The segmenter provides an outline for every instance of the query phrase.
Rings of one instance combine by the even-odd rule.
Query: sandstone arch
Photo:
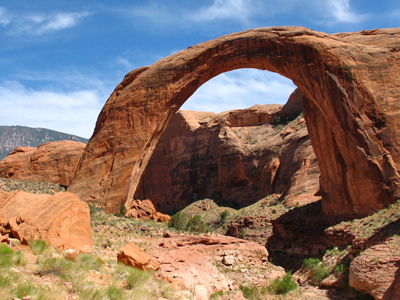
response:
[[[131,200],[140,178],[159,138],[171,117],[188,98],[207,80],[224,72],[241,68],[254,68],[276,72],[292,80],[303,94],[305,115],[314,149],[320,165],[321,174],[320,183],[323,200],[323,209],[325,214],[366,214],[381,208],[394,201],[398,194],[400,181],[397,167],[400,162],[400,122],[396,119],[400,111],[399,102],[400,80],[399,29],[378,30],[366,32],[330,35],[299,27],[282,27],[278,28],[262,28],[232,34],[199,44],[165,58],[148,67],[139,68],[129,73],[113,92],[99,115],[94,133],[82,156],[69,191],[79,194],[82,200],[99,203],[109,212],[116,212],[121,204]]]

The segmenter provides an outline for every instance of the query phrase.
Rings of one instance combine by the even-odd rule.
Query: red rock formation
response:
[[[154,205],[151,200],[136,200],[132,201],[132,204],[126,214],[127,217],[131,217],[140,220],[144,220],[153,219],[154,221],[161,222],[168,222],[171,218],[169,215],[163,214],[157,211]]]
[[[354,259],[350,266],[349,279],[350,286],[361,292],[372,295],[375,299],[380,300],[400,299],[400,273],[399,268],[400,260],[399,247],[400,237],[395,237],[388,240],[385,243],[373,246]]]
[[[317,162],[310,143],[304,119],[300,119],[285,127],[272,125],[281,110],[278,105],[258,105],[247,109],[230,111],[219,114],[188,111],[179,111],[174,115],[156,147],[147,167],[134,198],[139,199],[151,199],[160,211],[171,214],[199,199],[210,198],[226,206],[241,207],[249,205],[268,195],[275,193],[284,194],[287,198],[299,193],[316,193],[319,187],[319,174]],[[297,101],[297,107],[302,105]],[[306,167],[303,161],[307,161]]]
[[[400,51],[400,29],[389,29],[330,35],[298,27],[279,27],[255,29],[232,34],[196,45],[159,61],[149,67],[140,68],[129,73],[111,95],[99,116],[94,133],[81,159],[70,189],[86,201],[96,202],[105,207],[107,211],[114,212],[125,202],[130,206],[143,172],[160,137],[174,113],[203,83],[224,72],[240,68],[256,68],[276,72],[294,81],[303,96],[304,111],[311,139],[321,172],[320,183],[323,213],[335,215],[355,214],[360,215],[369,214],[386,206],[398,197],[400,178],[397,170],[400,163],[400,129],[398,99],[400,88]]]
[[[75,172],[79,159],[82,154],[86,144],[80,142],[66,141],[60,141],[45,143],[37,148],[33,147],[18,147],[5,158],[0,161],[0,177],[10,178],[23,181],[50,182],[68,186]]]
[[[8,234],[11,237],[19,239],[23,244],[27,244],[31,239],[42,239],[48,242],[48,244],[60,250],[73,249],[85,252],[90,252],[93,246],[93,242],[91,233],[90,216],[88,205],[80,200],[78,196],[71,193],[59,193],[52,196],[40,194],[32,194],[21,192],[8,193],[0,190],[0,235]]]
[[[117,258],[118,262],[120,262],[126,265],[134,267],[141,270],[145,271],[149,269],[157,271],[160,267],[158,263],[150,256],[145,253],[138,247],[130,243],[129,243],[118,253]]]
[[[259,244],[231,237],[223,236],[195,235],[175,235],[171,234],[168,238],[162,238],[158,247],[150,250],[152,256],[156,258],[160,266],[161,275],[164,279],[168,280],[179,289],[188,289],[193,290],[197,299],[210,299],[210,295],[219,291],[228,291],[233,289],[232,282],[219,271],[215,265],[223,263],[227,266],[234,264],[250,264],[260,266],[267,266],[268,253],[265,248]],[[249,276],[245,279],[249,283],[253,283],[253,279]],[[269,270],[274,270],[274,266],[269,266]]]

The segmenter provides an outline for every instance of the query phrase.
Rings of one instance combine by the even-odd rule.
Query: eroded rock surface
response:
[[[168,222],[171,218],[170,216],[157,211],[152,201],[147,199],[145,200],[136,200],[132,201],[131,207],[128,210],[126,214],[127,217],[131,217],[140,220],[146,220],[151,219],[157,222]]]
[[[18,147],[0,162],[0,177],[3,177],[21,181],[50,182],[67,186],[69,185],[75,172],[77,165],[86,145],[80,142],[66,141],[59,141],[46,143],[38,147]]]
[[[169,234],[168,237],[161,239],[159,245],[151,250],[152,256],[156,258],[159,263],[162,277],[169,281],[178,289],[193,289],[197,299],[209,299],[211,294],[220,291],[228,291],[239,288],[234,285],[234,281],[222,273],[215,265],[219,265],[231,268],[237,267],[243,264],[248,264],[259,267],[263,266],[267,268],[268,253],[264,247],[256,243],[225,236],[195,235],[179,235]],[[246,278],[247,284],[259,284],[265,282],[265,278],[254,275],[254,279],[250,274],[246,274]],[[280,268],[270,268],[271,278],[282,276],[285,272]]]
[[[350,266],[349,280],[350,286],[361,292],[372,295],[376,299],[383,300],[396,299],[400,299],[400,273],[399,269],[400,263],[400,255],[399,251],[400,237],[395,237],[388,240],[384,243],[373,246],[354,259]]]
[[[316,193],[319,188],[319,173],[317,161],[312,148],[304,119],[299,115],[302,111],[301,96],[289,102],[291,107],[285,109],[278,105],[257,105],[247,109],[229,111],[220,114],[189,111],[179,111],[174,115],[156,147],[140,183],[134,199],[151,199],[160,211],[172,214],[199,199],[210,198],[225,206],[242,207],[249,205],[262,198],[274,193],[282,194],[288,198],[301,193]],[[277,124],[277,120],[296,119],[290,123]]]
[[[159,139],[173,115],[186,100],[206,81],[224,72],[245,67],[273,71],[293,80],[303,95],[304,114],[321,172],[320,183],[323,213],[333,215],[366,215],[385,207],[399,197],[400,131],[399,113],[400,69],[400,29],[387,29],[330,35],[300,27],[275,27],[250,30],[225,36],[199,44],[165,58],[148,67],[139,68],[129,73],[113,92],[99,115],[94,133],[84,152],[69,190],[78,194],[82,200],[100,203],[108,212],[116,212],[125,201],[129,208],[142,175]]]
[[[42,239],[55,248],[63,251],[67,249],[73,249],[84,252],[90,252],[93,246],[90,221],[90,213],[87,203],[81,201],[77,195],[70,193],[59,193],[52,196],[40,194],[31,194],[23,192],[17,192],[11,193],[0,191],[0,235],[7,235],[12,238],[16,238],[26,245],[31,239]]]

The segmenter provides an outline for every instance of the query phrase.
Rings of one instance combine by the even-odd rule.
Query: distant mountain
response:
[[[23,146],[28,147],[36,147],[47,142],[63,140],[69,140],[87,143],[88,139],[76,136],[47,129],[41,128],[34,128],[22,126],[0,126],[0,160],[6,156],[17,147]]]

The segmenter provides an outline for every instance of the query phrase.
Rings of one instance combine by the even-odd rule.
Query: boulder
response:
[[[126,215],[127,217],[131,217],[140,220],[144,220],[153,219],[154,221],[161,222],[168,222],[171,218],[169,215],[163,214],[157,211],[154,205],[151,200],[145,199],[147,200],[133,200],[131,206],[127,211]]]
[[[81,201],[77,195],[70,193],[59,193],[54,195],[32,194],[19,191],[11,193],[0,191],[0,235],[7,235],[11,238],[16,238],[26,245],[30,240],[37,239],[43,239],[51,246],[62,251],[69,249],[74,249],[81,252],[90,252],[93,246],[90,219],[90,212],[87,203]]]
[[[371,247],[366,250],[359,256],[353,260],[350,266],[349,277],[349,282],[350,286],[363,293],[372,295],[375,299],[379,300],[400,299],[400,273],[399,269],[400,263],[400,256],[399,249],[400,237],[396,236],[383,243]]]
[[[86,145],[85,143],[63,140],[65,141],[59,141],[46,143],[38,147],[18,147],[0,162],[0,177],[4,177],[22,181],[46,182],[50,182],[67,186],[69,185],[74,174],[80,158]]]
[[[140,248],[131,243],[129,243],[118,253],[117,258],[118,262],[120,262],[128,266],[131,266],[144,271],[151,269],[157,271],[160,267],[156,260],[142,251]]]
[[[396,201],[400,193],[400,177],[398,173],[400,162],[400,124],[398,117],[400,110],[398,103],[400,91],[400,29],[382,29],[349,33],[328,34],[301,27],[274,27],[254,29],[228,35],[201,43],[162,59],[148,67],[143,67],[130,72],[116,88],[101,111],[93,134],[83,154],[69,190],[79,195],[82,200],[96,202],[110,212],[117,212],[124,202],[128,208],[133,199],[142,175],[161,136],[175,112],[203,83],[222,73],[241,68],[255,68],[276,72],[292,80],[300,90],[303,98],[304,113],[310,137],[320,169],[320,189],[322,197],[322,213],[326,215],[368,215]],[[236,185],[247,184],[245,180],[237,179]],[[227,136],[231,133],[227,130],[221,133]],[[234,169],[238,174],[244,171]]]

